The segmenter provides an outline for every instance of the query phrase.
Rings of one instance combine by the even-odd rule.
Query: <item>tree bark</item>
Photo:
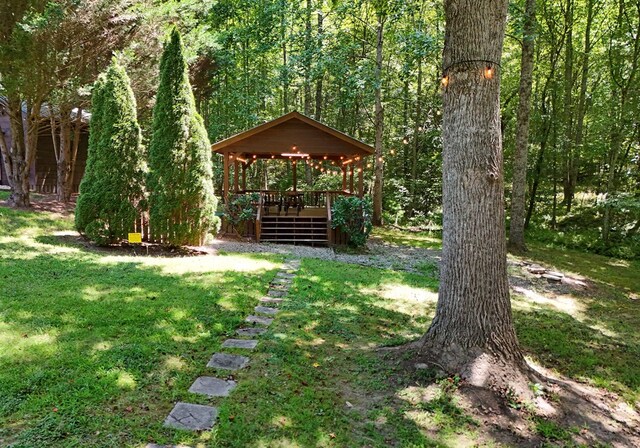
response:
[[[379,13],[378,16],[376,55],[375,76],[376,87],[375,88],[375,113],[374,117],[375,139],[374,147],[375,153],[374,187],[373,196],[373,215],[372,220],[374,225],[378,226],[382,226],[382,206],[383,184],[383,143],[384,121],[384,110],[382,104],[382,74],[383,56],[384,28],[386,17],[383,13]]]
[[[12,137],[12,146],[8,147],[3,137],[0,147],[3,153],[5,168],[11,191],[8,201],[9,205],[16,207],[30,207],[30,171],[35,159],[38,137],[41,102],[37,101],[33,102],[24,101],[20,98],[7,98],[6,103]]]
[[[524,236],[525,220],[525,205],[528,149],[529,141],[530,105],[534,59],[535,17],[536,0],[526,0],[523,43],[522,47],[518,113],[517,117],[516,148],[514,156],[511,207],[511,217],[509,235],[509,248],[517,252],[527,251]]]
[[[422,340],[422,353],[427,360],[451,373],[458,373],[473,385],[505,384],[505,375],[517,378],[526,391],[525,364],[513,326],[507,274],[504,202],[502,145],[500,127],[500,85],[499,70],[508,4],[507,0],[446,0],[445,5],[445,43],[443,59],[444,73],[448,82],[443,91],[443,245],[440,288],[435,318]]]

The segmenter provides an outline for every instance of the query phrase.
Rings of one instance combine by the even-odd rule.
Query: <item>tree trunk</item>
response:
[[[501,57],[508,2],[504,0],[446,0],[445,5],[446,28],[443,63],[446,80],[443,96],[443,245],[439,296],[434,320],[422,340],[422,349],[425,359],[451,373],[458,373],[473,385],[505,384],[509,375],[520,391],[526,394],[527,384],[523,374],[526,367],[513,326],[507,274],[506,254],[502,146],[500,127],[500,80],[499,65]]]
[[[314,115],[316,120],[320,121],[322,113],[323,89],[323,77],[324,70],[322,69],[316,80],[315,103],[315,113]],[[323,23],[324,17],[322,11],[320,11],[321,4],[321,0],[318,5],[317,22],[317,28],[318,42],[317,46],[318,54],[322,54],[323,42]]]
[[[575,187],[575,157],[572,144],[573,140],[573,103],[572,93],[574,81],[573,78],[573,35],[574,7],[573,0],[567,0],[565,7],[565,28],[566,32],[564,70],[564,79],[563,86],[564,90],[563,119],[563,142],[565,170],[564,174],[563,187],[564,196],[563,200],[567,213],[571,210]]]
[[[524,31],[521,60],[521,67],[519,93],[519,102],[517,119],[516,142],[516,148],[514,156],[511,207],[511,218],[509,236],[509,247],[516,252],[521,252],[526,250],[524,235],[527,164],[529,139],[530,105],[532,86],[532,78],[534,59],[535,17],[536,0],[526,0]]]
[[[410,195],[411,201],[410,216],[413,216],[417,207],[417,178],[418,152],[420,140],[419,136],[421,128],[422,110],[422,58],[418,58],[417,82],[416,101],[416,113],[414,125],[414,138],[411,155],[411,174]]]
[[[6,103],[9,116],[12,139],[12,147],[8,147],[3,137],[1,147],[5,163],[5,169],[11,190],[8,200],[9,205],[16,207],[30,207],[30,171],[34,161],[37,147],[41,103],[25,101],[18,98],[9,98]],[[26,108],[23,114],[23,104]]]
[[[382,206],[383,184],[383,142],[384,120],[384,110],[382,106],[382,77],[384,25],[387,18],[382,14],[378,14],[376,55],[375,78],[375,114],[374,118],[375,138],[374,149],[375,147],[375,165],[374,180],[373,203],[373,224],[377,226],[382,225]]]

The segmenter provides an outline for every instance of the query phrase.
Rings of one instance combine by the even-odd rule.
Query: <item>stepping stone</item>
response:
[[[260,316],[250,315],[244,320],[249,323],[254,323],[263,325],[268,326],[273,322],[273,319],[271,318],[264,317]]]
[[[197,431],[208,430],[212,428],[218,415],[218,409],[214,407],[187,403],[182,402],[178,402],[164,422],[163,426],[178,429]]]
[[[279,272],[276,274],[276,278],[285,279],[293,279],[297,276],[295,274],[283,272]]]
[[[275,277],[271,282],[271,284],[285,285],[289,285],[291,284],[293,279],[291,278],[283,278]]]
[[[269,286],[270,288],[280,290],[287,290],[291,287],[290,286],[289,284],[283,284],[275,283],[271,282]]]
[[[273,315],[277,314],[280,310],[276,308],[272,308],[263,306],[257,306],[254,308],[255,312],[269,315]]]
[[[267,297],[263,297],[258,300],[262,303],[278,304],[282,303],[284,299],[280,298]]]
[[[236,330],[236,334],[240,336],[258,336],[268,331],[264,328],[252,327],[250,328],[241,328]]]
[[[235,348],[248,349],[253,350],[257,346],[258,342],[257,340],[233,339],[228,339],[223,342],[222,347],[225,348]]]
[[[218,378],[202,376],[196,379],[196,380],[189,389],[189,392],[205,395],[212,397],[227,397],[232,390],[238,385],[234,380],[223,380]]]
[[[244,368],[249,362],[249,358],[245,356],[222,353],[215,353],[207,364],[207,367],[220,369],[231,370],[238,370]]]
[[[287,295],[287,291],[283,291],[279,290],[269,289],[267,293],[268,295],[268,296],[280,298],[285,296]]]

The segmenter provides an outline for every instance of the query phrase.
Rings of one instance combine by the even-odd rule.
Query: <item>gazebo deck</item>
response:
[[[332,228],[331,205],[338,196],[358,195],[362,197],[364,193],[364,159],[374,153],[374,148],[337,130],[296,112],[291,112],[281,117],[211,145],[212,150],[223,157],[223,179],[222,192],[223,199],[227,204],[231,195],[259,193],[259,200],[254,225],[247,227],[247,233],[258,241],[266,241],[325,245],[346,243],[346,239],[342,233]],[[247,189],[247,171],[253,167],[262,167],[272,163],[280,163],[292,180],[288,191]],[[297,187],[298,167],[342,177],[341,191],[299,191]]]

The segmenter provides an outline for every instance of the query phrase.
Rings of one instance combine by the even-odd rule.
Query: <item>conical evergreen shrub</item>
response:
[[[151,232],[155,240],[171,245],[195,245],[202,244],[213,223],[217,201],[214,195],[210,145],[203,121],[196,110],[194,97],[190,86],[183,45],[178,31],[174,29],[165,46],[160,65],[160,80],[153,115],[152,136],[149,151],[149,174],[148,178]]]
[[[136,114],[136,103],[126,71],[114,60],[105,74],[101,75],[94,87],[92,95],[92,113],[87,163],[75,212],[75,222],[77,230],[98,244],[112,244],[126,239],[128,233],[134,231],[135,221],[145,209],[144,186],[146,175],[145,153],[141,143],[141,133]]]

